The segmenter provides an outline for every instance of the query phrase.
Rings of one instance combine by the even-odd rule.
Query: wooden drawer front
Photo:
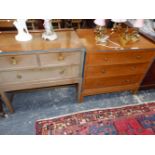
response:
[[[103,77],[116,76],[123,75],[140,74],[144,73],[147,68],[148,64],[149,63],[139,63],[141,64],[136,64],[120,65],[111,65],[107,66],[109,65],[93,66],[88,66],[85,71],[85,78]]]
[[[38,63],[37,65],[37,60],[35,55],[17,55],[13,56],[13,55],[11,56],[0,56],[0,70],[6,70],[13,69],[26,68],[37,67]]]
[[[55,53],[50,53],[44,54],[40,54],[40,57],[41,65],[44,66],[58,65],[58,66],[62,65],[63,67],[63,65],[74,64],[80,64],[81,62],[81,52],[59,52]]]
[[[17,83],[30,81],[47,80],[52,80],[62,79],[66,78],[79,77],[79,73],[80,71],[79,66],[71,66],[67,67],[59,67],[49,68],[38,70],[37,69],[21,71],[16,71],[0,72],[1,80],[2,83],[1,84],[13,83]]]
[[[94,65],[101,64],[105,65],[116,64],[120,64],[133,63],[137,63],[150,61],[151,58],[153,58],[153,53],[148,51],[144,52],[130,51],[132,52],[108,52],[110,53],[104,52],[106,53],[102,52],[97,52],[93,54],[89,54],[88,56],[88,60],[87,61],[89,65]]]
[[[102,88],[107,87],[123,86],[128,85],[134,84],[139,82],[142,76],[140,75],[130,75],[128,76],[120,76],[116,77],[104,78],[99,78],[89,79],[85,79],[84,85],[84,89]]]

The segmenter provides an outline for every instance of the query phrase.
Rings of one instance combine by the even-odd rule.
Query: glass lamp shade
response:
[[[137,19],[133,25],[134,27],[138,28],[143,27],[144,23],[144,19]]]
[[[97,19],[93,21],[95,22],[94,23],[99,26],[105,26],[106,25],[105,20],[106,19]]]

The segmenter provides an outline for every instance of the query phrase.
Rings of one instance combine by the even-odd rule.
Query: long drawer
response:
[[[132,64],[116,65],[108,65],[92,66],[87,66],[85,70],[85,78],[91,78],[100,77],[104,77],[117,76],[124,75],[139,74],[143,74],[145,71],[148,65],[148,63],[141,63],[137,64]]]
[[[0,72],[0,84],[17,83],[25,82],[30,81],[49,80],[55,80],[55,81],[59,79],[69,78],[78,77],[80,76],[80,66],[76,65],[74,66],[70,66],[58,67],[48,68],[40,69],[36,69],[20,71],[6,71]]]
[[[47,66],[45,67],[53,65],[57,66],[70,65],[77,64],[81,64],[81,53],[80,51],[78,52],[59,52],[49,53],[39,54],[41,65],[42,66]]]
[[[102,78],[96,78],[92,79],[88,78],[89,79],[85,79],[84,84],[84,89],[104,88],[109,87],[120,86],[134,84],[139,82],[142,76],[143,75],[130,75],[128,76],[122,76]]]
[[[150,61],[150,59],[154,57],[154,55],[152,51],[135,51],[125,52],[121,51],[123,52],[99,52],[89,53],[87,57],[87,65],[102,65],[100,64],[104,65],[119,64],[134,63],[138,63]]]
[[[0,55],[0,71],[4,70],[19,69],[27,68],[36,67],[38,66],[37,62],[36,55]]]

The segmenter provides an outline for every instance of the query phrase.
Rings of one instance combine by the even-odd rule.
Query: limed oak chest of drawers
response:
[[[86,49],[86,60],[84,70],[84,77],[81,96],[81,102],[84,96],[92,95],[97,94],[111,92],[130,90],[135,93],[139,88],[140,84],[147,72],[154,58],[155,54],[155,44],[141,36],[139,41],[135,43],[128,45],[122,49],[112,49],[96,44],[94,31],[91,29],[85,29],[81,30],[77,30],[78,35],[83,43]],[[118,43],[118,34],[114,34],[109,38],[114,42]]]
[[[62,85],[71,84],[77,84],[78,90],[78,98],[79,100],[81,89],[82,79],[82,75],[84,56],[85,49],[83,47],[78,37],[74,31],[57,31],[58,39],[53,41],[48,41],[42,40],[41,35],[43,33],[32,33],[33,37],[32,41],[24,42],[18,42],[14,39],[15,34],[9,33],[0,33],[0,51],[1,49],[0,58],[0,91],[2,98],[11,112],[13,112],[13,108],[8,98],[7,97],[5,92],[26,89],[46,87]]]

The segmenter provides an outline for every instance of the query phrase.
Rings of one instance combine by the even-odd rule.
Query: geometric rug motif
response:
[[[83,112],[82,112],[71,114],[64,116],[60,116],[56,118],[52,118],[40,120],[36,121],[35,127],[36,129],[36,134],[39,135],[155,135],[155,103],[144,103],[146,104],[128,106],[116,108],[106,109],[100,109]]]

